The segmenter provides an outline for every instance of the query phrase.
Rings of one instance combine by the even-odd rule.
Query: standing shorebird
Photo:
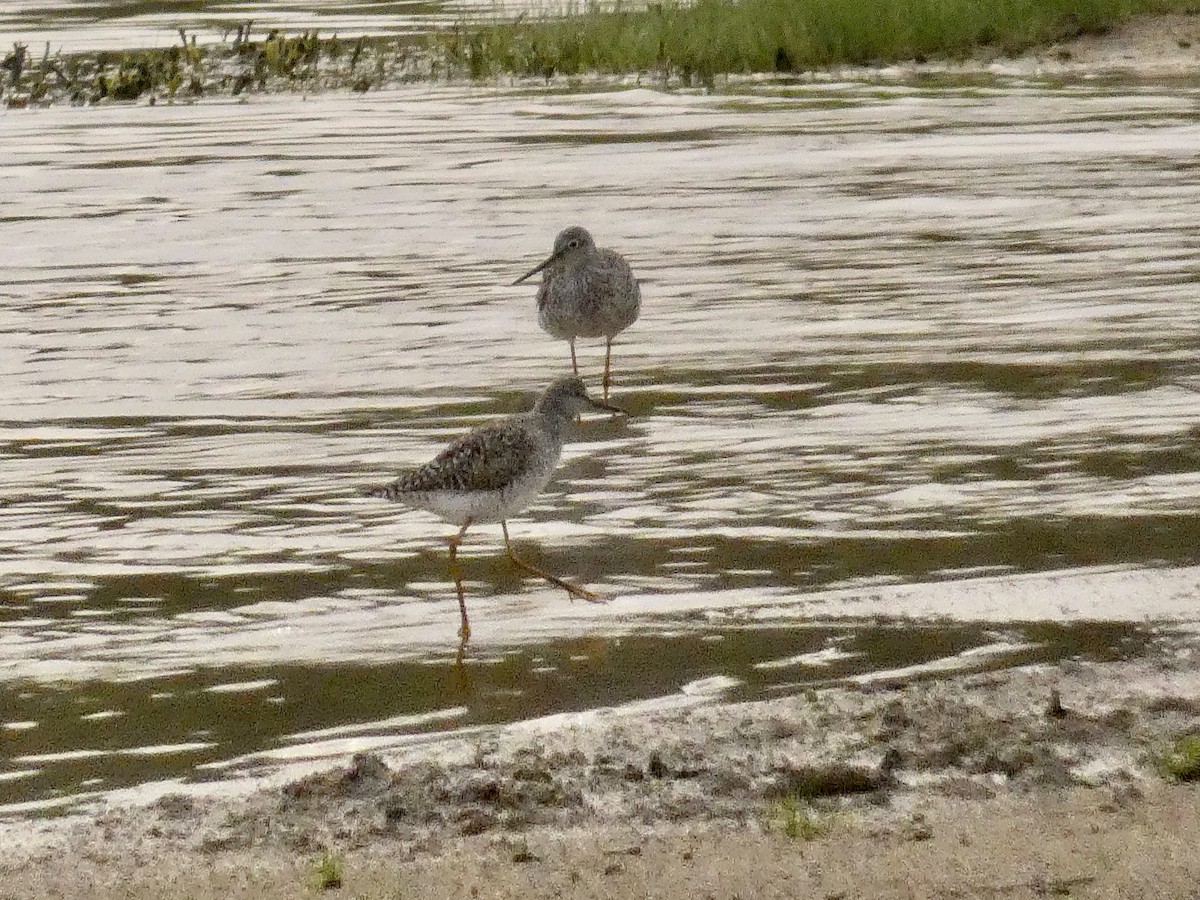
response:
[[[431,461],[403,475],[389,485],[372,489],[368,493],[429,511],[460,528],[449,540],[450,575],[456,586],[461,615],[460,635],[464,641],[471,635],[456,551],[467,529],[475,523],[501,522],[508,557],[515,566],[565,589],[572,596],[598,603],[602,598],[583,587],[543,571],[516,556],[509,541],[506,519],[532,502],[550,480],[560,458],[565,430],[588,405],[620,414],[621,409],[589,398],[581,378],[565,375],[549,385],[530,412],[513,415],[477,428],[453,442]]]
[[[552,255],[513,283],[519,284],[539,272],[544,272],[537,296],[539,326],[555,338],[569,342],[573,371],[578,375],[575,347],[576,337],[604,337],[606,341],[605,367],[602,384],[604,400],[608,400],[612,339],[639,318],[641,296],[639,286],[624,258],[610,249],[598,248],[589,232],[578,225],[562,230],[556,237]]]

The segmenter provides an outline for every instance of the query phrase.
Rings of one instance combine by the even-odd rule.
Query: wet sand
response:
[[[4,897],[293,897],[312,887],[313,863],[328,849],[342,860],[340,897],[685,897],[1184,896],[1200,877],[1191,837],[1200,825],[1200,788],[1167,782],[1159,765],[1178,736],[1200,730],[1200,677],[1195,636],[1173,632],[1160,635],[1149,656],[1122,663],[1063,663],[904,684],[875,681],[749,704],[680,704],[678,709],[622,707],[492,729],[397,756],[358,755],[346,766],[240,797],[165,795],[145,807],[115,805],[91,817],[5,825]]]
[[[1089,791],[1076,790],[1052,797],[1027,796],[984,802],[934,798],[921,805],[921,826],[885,826],[867,832],[840,826],[820,841],[799,844],[779,836],[717,827],[664,826],[652,832],[630,829],[530,834],[527,843],[473,837],[456,842],[440,855],[401,860],[386,847],[347,855],[345,884],[326,896],[374,898],[547,897],[600,898],[814,897],[819,898],[1045,897],[1122,898],[1192,896],[1200,871],[1191,837],[1200,823],[1200,793],[1193,787],[1158,788],[1132,805],[1112,806]],[[102,866],[91,860],[54,878],[14,880],[5,896],[90,897],[292,898],[315,895],[305,865],[291,854],[264,851],[205,857],[176,854],[146,859],[131,878],[131,865]]]

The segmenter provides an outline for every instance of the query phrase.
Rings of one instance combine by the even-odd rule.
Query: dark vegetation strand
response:
[[[407,80],[432,74],[421,49],[410,39],[364,37],[351,40],[320,38],[315,30],[289,36],[274,30],[261,40],[250,40],[248,23],[233,40],[201,45],[181,29],[181,42],[169,47],[144,50],[84,52],[73,54],[51,53],[48,45],[40,56],[18,42],[0,61],[0,96],[9,108],[58,102],[86,103],[143,99],[189,100],[212,95],[235,96],[245,92],[336,89],[366,91],[397,79]]]

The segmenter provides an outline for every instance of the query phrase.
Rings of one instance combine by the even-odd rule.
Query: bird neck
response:
[[[576,251],[566,255],[557,262],[555,276],[562,277],[577,278],[587,270],[589,258],[587,254]]]
[[[557,442],[561,443],[566,429],[569,424],[574,418],[574,414],[566,411],[560,406],[552,402],[545,403],[540,399],[531,414],[539,420],[539,421],[545,431],[553,437]]]

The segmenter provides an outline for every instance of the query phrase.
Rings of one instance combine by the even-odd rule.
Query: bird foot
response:
[[[571,584],[565,587],[569,595],[591,603],[605,603],[609,602],[609,598],[595,592],[589,590],[578,585]]]

